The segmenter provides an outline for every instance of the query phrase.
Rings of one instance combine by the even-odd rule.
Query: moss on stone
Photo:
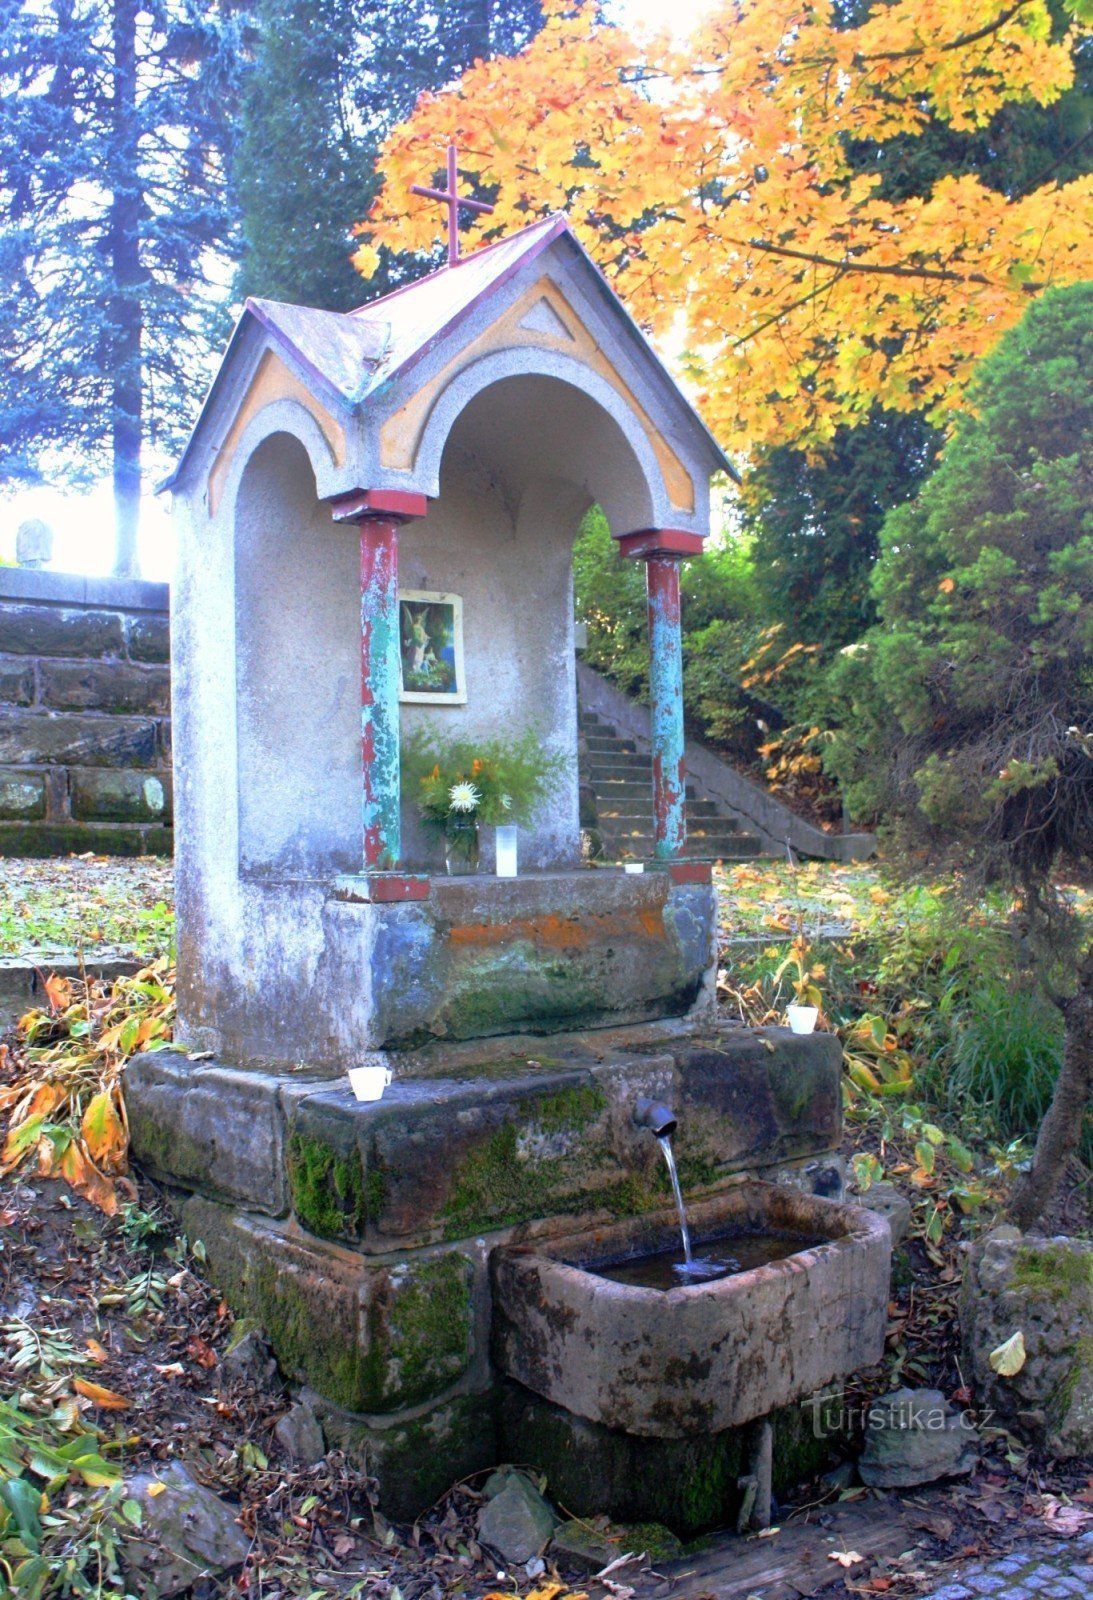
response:
[[[1020,1289],[1037,1298],[1045,1298],[1057,1303],[1075,1295],[1093,1291],[1093,1251],[1072,1248],[1065,1244],[1049,1243],[1041,1246],[1024,1246],[1016,1252],[1011,1284],[1014,1289]]]
[[[466,1237],[482,1228],[509,1225],[548,1214],[578,1195],[585,1210],[591,1201],[584,1188],[590,1173],[619,1165],[604,1136],[587,1130],[607,1108],[607,1097],[597,1085],[579,1084],[547,1096],[529,1098],[518,1103],[516,1118],[491,1131],[456,1167],[441,1215],[447,1239]],[[538,1141],[549,1143],[567,1134],[574,1135],[570,1147],[559,1151],[534,1149]]]
[[[355,1148],[344,1155],[312,1134],[294,1133],[289,1142],[287,1158],[288,1176],[293,1209],[299,1221],[314,1234],[327,1240],[358,1238],[366,1221],[367,1203],[364,1174],[359,1151]]]
[[[249,1275],[247,1302],[264,1329],[282,1370],[298,1380],[307,1382],[335,1405],[349,1410],[362,1409],[369,1396],[369,1374],[353,1329],[335,1326],[321,1314],[322,1310],[304,1291],[294,1276],[273,1260],[264,1260]]]
[[[460,1395],[422,1416],[404,1420],[380,1430],[363,1419],[319,1407],[326,1441],[345,1451],[350,1460],[378,1479],[380,1508],[388,1517],[410,1521],[433,1505],[453,1483],[497,1463],[495,1401],[492,1392]]]
[[[569,964],[547,957],[530,941],[517,941],[498,952],[465,964],[457,973],[436,1022],[441,1022],[447,1037],[467,1039],[512,1031],[529,1016],[529,991],[536,994],[535,1027],[559,1030],[578,1025],[587,1013],[604,1009],[605,999],[593,984],[581,980]]]
[[[467,1257],[455,1252],[429,1260],[413,1262],[404,1284],[392,1278],[391,1293],[374,1299],[369,1312],[369,1377],[373,1395],[368,1404],[375,1410],[394,1401],[400,1408],[417,1404],[441,1392],[465,1371],[472,1354],[473,1305],[471,1296],[473,1267]]]
[[[1047,1408],[1055,1428],[1065,1428],[1074,1403],[1076,1391],[1084,1376],[1093,1369],[1093,1335],[1083,1333],[1070,1353],[1072,1357],[1071,1364],[1065,1376],[1049,1399]]]

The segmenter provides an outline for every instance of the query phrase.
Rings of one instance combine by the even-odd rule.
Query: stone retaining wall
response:
[[[116,855],[172,852],[168,587],[162,584],[0,568],[0,855],[47,855],[89,851]]]

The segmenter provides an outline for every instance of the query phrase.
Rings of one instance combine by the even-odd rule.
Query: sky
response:
[[[17,528],[25,520],[36,518],[46,521],[54,531],[54,554],[50,569],[95,575],[110,573],[113,555],[113,509],[109,483],[104,482],[90,491],[64,491],[43,487],[0,498],[0,558],[14,560]],[[140,539],[141,572],[144,577],[159,581],[170,580],[174,557],[174,543],[170,518],[169,495],[157,497],[148,492],[142,504]],[[714,0],[609,0],[609,12],[620,24],[636,27],[661,27],[669,23],[677,35],[687,34]]]

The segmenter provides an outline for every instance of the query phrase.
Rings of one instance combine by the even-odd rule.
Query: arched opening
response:
[[[236,501],[234,558],[239,819],[239,865],[242,870],[308,875],[359,869],[361,775],[359,650],[360,624],[357,530],[334,525],[328,507],[317,499],[314,473],[305,447],[295,436],[279,431],[259,444],[243,471]]]
[[[400,590],[455,595],[462,601],[466,701],[443,706],[403,704],[403,733],[425,724],[440,749],[446,738],[492,739],[535,727],[549,747],[566,757],[567,778],[521,838],[521,867],[542,869],[572,867],[580,860],[572,567],[573,544],[583,512],[598,501],[616,534],[651,525],[652,502],[646,471],[618,422],[594,399],[568,383],[546,375],[505,376],[477,393],[456,417],[444,443],[439,472],[439,495],[424,518],[403,528],[400,535]],[[415,825],[413,796],[404,796],[404,855],[407,866],[428,865],[427,845]]]

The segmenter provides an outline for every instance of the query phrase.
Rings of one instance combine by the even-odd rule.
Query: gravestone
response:
[[[350,314],[249,300],[170,486],[179,528],[179,568],[173,588],[179,1038],[191,1053],[140,1057],[126,1080],[134,1149],[147,1170],[190,1195],[183,1214],[235,1309],[261,1323],[288,1378],[304,1386],[328,1444],[366,1459],[391,1513],[415,1513],[461,1475],[498,1461],[498,1373],[490,1362],[489,1252],[496,1243],[590,1218],[660,1209],[668,1199],[657,1142],[632,1123],[638,1095],[666,1096],[680,1109],[679,1160],[685,1190],[709,1192],[745,1171],[803,1171],[839,1143],[839,1046],[832,1037],[714,1035],[716,910],[710,863],[682,858],[685,830],[678,569],[709,534],[710,478],[729,464],[560,215],[547,218]],[[581,865],[571,548],[583,514],[600,504],[624,558],[645,563],[649,594],[655,855],[638,874]],[[521,832],[519,876],[446,878],[415,829],[413,800],[400,792],[399,740],[424,726],[436,739],[516,736],[534,726],[567,775]],[[378,1102],[356,1103],[344,1072],[368,1062],[389,1068],[395,1080]],[[442,608],[452,652],[430,680],[427,608]]]

